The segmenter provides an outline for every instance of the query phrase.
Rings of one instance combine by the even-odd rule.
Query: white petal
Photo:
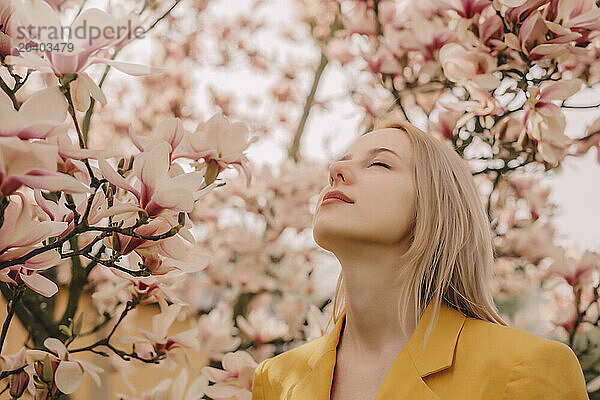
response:
[[[78,362],[86,373],[93,379],[97,386],[101,386],[101,380],[99,374],[99,373],[104,372],[104,369],[91,363],[81,360],[76,361]]]
[[[186,395],[185,400],[198,400],[202,399],[206,389],[208,386],[208,380],[204,375],[200,375],[192,382],[188,388]]]
[[[139,64],[117,61],[95,57],[90,59],[90,64],[100,63],[109,65],[127,74],[134,76],[142,76],[152,74],[156,74],[164,72],[167,69],[152,67],[148,66]]]
[[[171,393],[172,399],[178,399],[178,400],[183,398],[184,391],[187,385],[188,378],[188,374],[187,369],[183,368],[171,387]]]
[[[54,72],[50,63],[38,56],[31,53],[22,53],[21,56],[5,56],[5,62],[7,65],[22,66],[41,72],[52,73]]]
[[[66,117],[68,106],[68,104],[64,96],[60,91],[57,85],[37,92],[26,100],[22,105],[19,112],[27,122],[40,121],[50,121],[58,123],[62,123]]]
[[[81,366],[77,362],[65,361],[61,361],[55,373],[55,382],[58,389],[63,393],[70,394],[76,391],[80,386],[82,382],[83,371]]]
[[[50,350],[58,354],[58,357],[62,359],[63,358],[65,357],[67,350],[64,344],[59,340],[55,338],[47,338],[44,342],[44,346]]]
[[[60,20],[50,5],[46,2],[42,0],[25,0],[23,3],[24,9],[24,13],[21,17],[21,24],[25,26],[33,25],[33,27],[44,28],[46,29],[33,29],[32,32],[37,42],[60,42],[62,38],[56,38],[50,41],[49,37],[56,32],[62,33]],[[23,30],[24,33],[30,33],[26,30]]]

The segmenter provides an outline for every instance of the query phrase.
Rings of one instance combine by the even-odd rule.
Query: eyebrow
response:
[[[397,153],[390,149],[381,147],[377,147],[379,148],[375,148],[368,151],[368,155],[379,154],[377,153],[385,152],[389,152],[395,155],[396,157],[401,158]],[[346,154],[346,155],[342,157],[335,161],[341,161],[348,160],[352,158],[352,154]]]

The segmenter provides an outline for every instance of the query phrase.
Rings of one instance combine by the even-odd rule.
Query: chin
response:
[[[321,223],[317,223],[313,225],[312,234],[314,240],[319,246],[325,250],[330,251],[341,244],[346,243],[351,239],[348,236],[348,229],[337,224],[331,227],[331,223],[325,223],[325,221],[321,221]]]

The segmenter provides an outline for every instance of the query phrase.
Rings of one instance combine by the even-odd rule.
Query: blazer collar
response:
[[[430,302],[426,308],[407,344],[396,358],[383,383],[376,399],[387,399],[399,390],[403,393],[422,396],[412,398],[429,399],[438,399],[437,395],[430,390],[421,378],[452,366],[456,343],[466,318],[462,313],[444,304],[440,304],[437,324],[432,328],[425,348],[423,348],[425,333],[433,312],[433,306]],[[344,311],[330,332],[314,351],[307,361],[310,371],[296,386],[290,394],[289,399],[303,398],[299,394],[306,395],[310,393],[319,399],[328,399],[332,381],[336,359],[336,350],[342,328],[346,315]],[[399,382],[403,382],[402,388],[396,386]]]
[[[423,349],[427,323],[432,318],[433,306],[429,303],[406,346],[419,372],[423,377],[451,366],[453,361],[454,350],[458,337],[466,318],[462,313],[442,303],[440,307],[438,323],[432,330],[428,339],[427,346]],[[308,364],[312,369],[326,353],[331,351],[335,353],[346,314],[345,310],[332,329],[326,336],[326,340],[316,350],[308,360]]]

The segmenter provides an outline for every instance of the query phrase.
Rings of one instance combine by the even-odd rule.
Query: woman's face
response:
[[[411,143],[406,133],[402,130],[394,128],[385,128],[370,132],[358,138],[343,157],[330,165],[329,183],[321,192],[313,220],[313,237],[318,245],[326,250],[333,251],[341,246],[345,247],[352,242],[371,242],[385,244],[406,243],[410,227],[415,214],[416,193],[413,177],[413,153]],[[340,190],[354,202],[350,203],[337,201],[322,204],[323,195],[332,190]],[[375,148],[385,148],[394,152],[386,151],[371,153]]]

